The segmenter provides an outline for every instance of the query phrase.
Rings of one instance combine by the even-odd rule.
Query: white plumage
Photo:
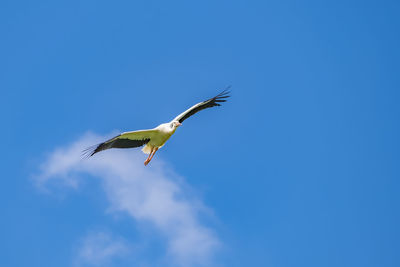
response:
[[[153,131],[157,132],[159,134],[155,134],[153,138],[151,138],[149,142],[142,148],[142,151],[146,154],[150,154],[153,149],[163,147],[165,143],[175,132],[178,126],[174,127],[171,128],[170,123],[165,123],[156,127]]]

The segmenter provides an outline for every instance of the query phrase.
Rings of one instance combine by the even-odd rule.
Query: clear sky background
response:
[[[287,267],[352,266],[400,266],[399,162],[400,6],[398,1],[113,1],[6,1],[0,1],[0,73],[1,169],[0,266],[80,266],[246,266]],[[206,229],[215,246],[201,240],[181,247],[193,249],[186,255],[191,258],[198,245],[207,248],[194,261],[183,261],[168,252],[177,232],[157,225],[155,217],[138,218],[136,211],[118,210],[113,201],[113,180],[98,171],[111,161],[124,158],[131,181],[163,181],[177,186],[179,193],[168,199],[189,208],[188,217],[177,222],[197,230]],[[98,165],[70,165],[54,175],[45,175],[47,169],[58,163],[54,150],[66,157],[71,146],[107,137],[116,132],[147,128],[169,121],[191,105],[214,95],[228,85],[232,85],[232,98],[221,107],[205,110],[188,119],[155,157],[147,168],[142,167],[145,155],[135,151],[107,151],[92,160]],[[172,209],[160,209],[170,215]],[[152,191],[152,183],[144,187]]]

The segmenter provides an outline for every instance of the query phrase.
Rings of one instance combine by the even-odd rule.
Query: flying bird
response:
[[[204,109],[213,107],[220,106],[222,102],[226,102],[226,98],[230,97],[229,87],[216,96],[196,104],[177,116],[170,122],[161,124],[153,129],[125,132],[106,141],[97,145],[90,147],[83,151],[83,154],[90,157],[101,151],[113,148],[132,148],[144,146],[142,150],[144,153],[149,155],[147,159],[143,162],[146,167],[154,156],[158,149],[162,147],[166,142],[175,132],[178,127],[181,126],[184,121],[191,116]]]

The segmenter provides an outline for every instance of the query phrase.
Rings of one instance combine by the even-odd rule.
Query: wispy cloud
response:
[[[127,253],[131,252],[129,246],[123,239],[113,236],[109,233],[103,232],[89,233],[83,240],[80,246],[77,257],[75,261],[75,266],[110,266],[112,260],[116,258],[125,256]]]
[[[199,201],[188,196],[179,180],[178,176],[158,157],[147,167],[143,166],[144,155],[137,150],[111,150],[97,154],[88,160],[82,160],[80,156],[82,149],[99,142],[105,138],[92,134],[88,134],[70,145],[56,149],[41,165],[41,171],[36,180],[38,185],[45,188],[54,182],[61,183],[66,186],[75,188],[79,186],[81,180],[87,174],[100,179],[110,203],[112,212],[124,212],[136,221],[150,223],[167,239],[166,256],[176,264],[184,266],[191,266],[209,264],[215,251],[219,247],[220,242],[212,230],[200,222],[199,218],[202,214],[202,209]]]

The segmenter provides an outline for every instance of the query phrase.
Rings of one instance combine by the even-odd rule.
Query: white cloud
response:
[[[183,185],[178,182],[179,178],[157,155],[147,168],[142,165],[146,156],[138,150],[133,149],[127,150],[110,150],[98,154],[86,160],[81,159],[81,153],[82,149],[99,142],[105,138],[92,134],[86,134],[83,138],[70,145],[57,149],[51,153],[41,166],[41,171],[36,180],[39,186],[45,187],[55,181],[62,182],[63,185],[75,188],[79,185],[84,173],[100,179],[110,203],[112,212],[124,212],[136,221],[149,223],[158,229],[167,241],[167,248],[166,255],[176,264],[184,266],[193,266],[208,264],[220,242],[212,230],[199,221],[201,210],[198,205],[199,201],[186,195]]]
[[[109,266],[112,260],[116,258],[121,257],[130,252],[130,249],[126,242],[120,238],[117,238],[108,233],[102,232],[98,232],[96,233],[91,233],[85,237],[79,249],[78,255],[75,264],[77,266],[84,266],[88,265],[95,266]]]

